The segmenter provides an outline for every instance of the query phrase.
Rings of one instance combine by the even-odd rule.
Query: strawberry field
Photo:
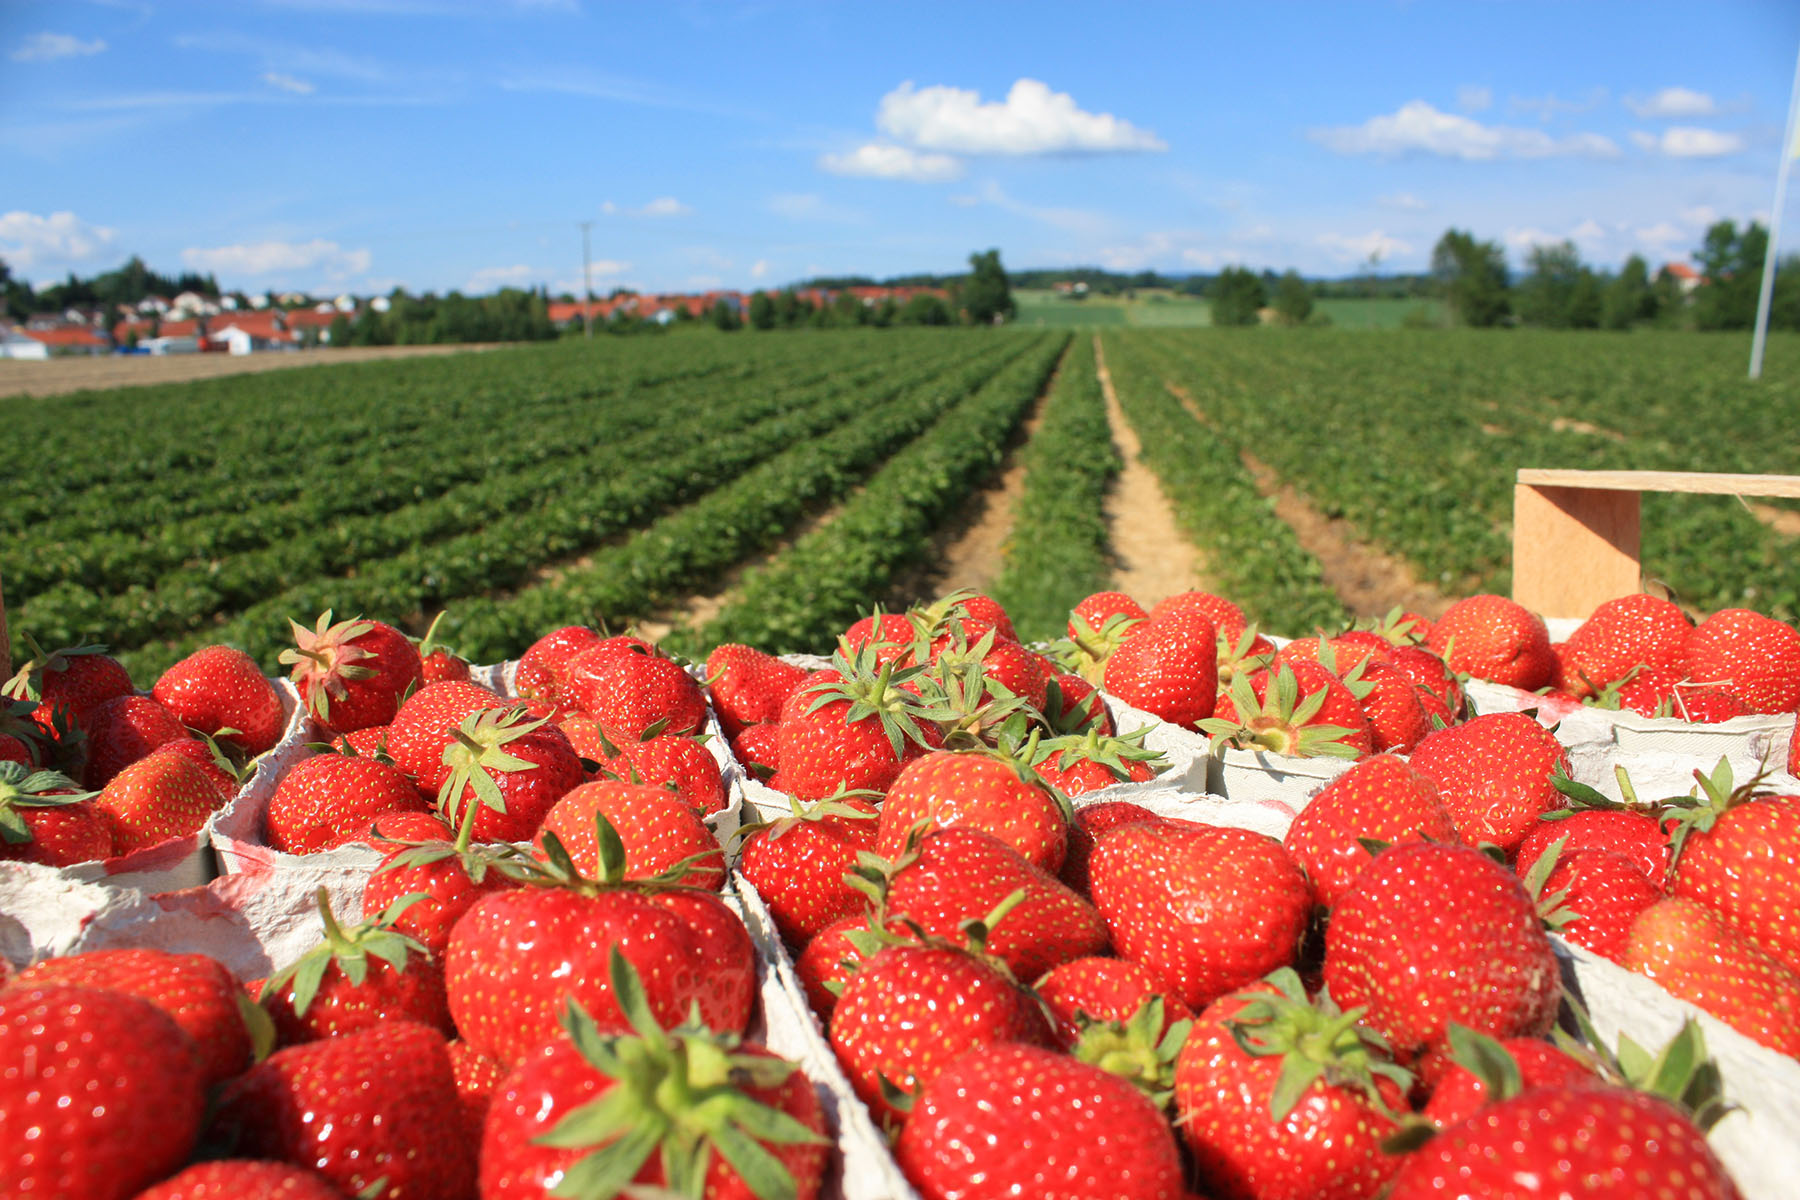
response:
[[[1646,566],[1677,596],[1620,595],[1578,621],[1547,622],[1504,596],[1510,480],[1519,465],[1787,470],[1800,449],[1791,383],[1744,387],[1712,341],[1137,331],[918,332],[619,339],[75,397],[8,411],[52,482],[10,506],[3,573],[20,666],[0,702],[0,1194],[119,1200],[732,1196],[771,1200],[1134,1200],[1673,1195],[1778,1200],[1800,1170],[1800,594],[1786,509],[1695,497],[1646,505]],[[1151,517],[1190,545],[1179,577],[1156,576],[1123,534]]]

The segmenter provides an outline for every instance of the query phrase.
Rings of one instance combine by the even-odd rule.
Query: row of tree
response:
[[[25,280],[14,277],[8,265],[0,260],[0,295],[8,318],[22,321],[35,312],[59,312],[72,307],[128,310],[152,294],[168,298],[190,291],[214,299],[222,294],[214,275],[185,272],[175,275],[162,275],[148,267],[136,254],[120,267],[85,280],[70,272],[64,281],[36,289]]]
[[[415,297],[397,289],[391,296],[387,313],[366,304],[354,318],[340,313],[329,327],[329,342],[332,347],[550,340],[560,335],[550,320],[544,291],[506,288],[489,295],[470,297],[454,291],[442,297],[429,293]]]

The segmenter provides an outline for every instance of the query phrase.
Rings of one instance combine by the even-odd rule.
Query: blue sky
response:
[[[1712,219],[1767,219],[1800,36],[1800,5],[1790,3],[870,4],[559,0],[54,0],[0,0],[0,256],[34,283],[109,268],[136,252],[160,270],[212,270],[226,287],[330,290],[580,288],[580,221],[591,220],[597,290],[768,286],[820,273],[950,271],[991,245],[1011,268],[1095,264],[1121,269],[1208,270],[1235,263],[1325,275],[1423,267],[1438,236],[1452,225],[1504,243],[1516,265],[1535,241],[1573,238],[1588,260],[1614,267],[1635,250],[1657,263],[1689,254]]]

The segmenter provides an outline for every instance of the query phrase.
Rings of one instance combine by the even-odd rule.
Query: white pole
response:
[[[1777,260],[1780,229],[1790,169],[1800,147],[1796,142],[1797,125],[1800,121],[1800,59],[1797,59],[1795,78],[1782,148],[1764,266],[1760,286],[1758,310],[1749,367],[1749,379],[1760,379]]]
[[[592,339],[592,311],[593,295],[592,290],[589,239],[589,232],[593,221],[580,222],[583,235],[584,302],[583,308],[584,326],[584,338]]]

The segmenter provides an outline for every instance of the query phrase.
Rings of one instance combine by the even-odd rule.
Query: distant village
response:
[[[396,301],[389,296],[320,298],[297,292],[210,296],[188,290],[172,296],[150,295],[125,308],[79,305],[57,311],[35,312],[18,322],[0,321],[0,358],[39,359],[72,355],[221,353],[235,355],[332,347],[366,311],[385,315]],[[946,288],[872,285],[833,289],[817,287],[759,292],[720,291],[662,295],[622,292],[593,301],[549,300],[544,305],[550,323],[559,333],[586,326],[631,321],[666,326],[680,321],[714,319],[721,308],[739,323],[746,322],[759,293],[773,301],[790,296],[812,310],[854,303],[872,309],[887,305],[902,306],[922,295],[948,300]],[[108,311],[119,318],[107,328]]]

